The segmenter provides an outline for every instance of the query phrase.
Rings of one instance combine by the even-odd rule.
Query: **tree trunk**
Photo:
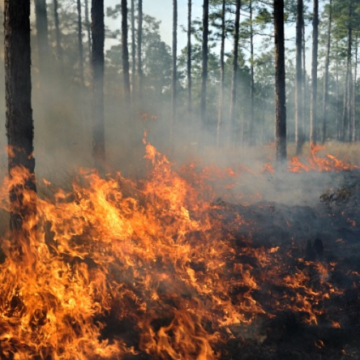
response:
[[[240,14],[241,2],[240,0],[236,0],[235,24],[234,33],[233,61],[233,67],[232,82],[231,95],[230,114],[230,118],[232,137],[232,142],[235,143],[237,138],[236,133],[236,106],[237,84],[238,60],[239,35],[240,19]]]
[[[250,0],[250,11],[249,9],[250,15],[250,115],[249,138],[249,143],[250,145],[254,145],[255,141],[255,136],[254,127],[255,127],[254,120],[255,122],[254,115],[254,95],[255,91],[254,72],[254,46],[253,23],[253,7],[252,0]]]
[[[40,73],[44,73],[47,74],[49,59],[48,31],[47,9],[46,4],[46,0],[35,0],[36,27],[39,58]]]
[[[305,140],[304,138],[303,119],[303,112],[304,108],[303,99],[304,94],[303,93],[304,88],[303,79],[302,53],[303,41],[303,28],[304,24],[303,13],[304,9],[303,4],[303,0],[298,0],[297,5],[297,11],[296,34],[296,69],[295,102],[295,133],[296,153],[297,155],[301,154],[303,145]]]
[[[352,117],[351,136],[351,141],[354,142],[356,141],[356,131],[357,133],[356,124],[356,104],[357,96],[356,98],[357,79],[357,75],[358,55],[358,35],[356,35],[355,44],[355,55],[354,72],[353,89],[352,110],[352,114],[351,119]]]
[[[318,4],[318,0],[313,0],[313,34],[312,57],[312,77],[311,100],[310,125],[310,144],[314,146],[317,142],[317,78],[318,56],[318,28],[319,18],[318,9],[319,5]]]
[[[192,17],[192,0],[188,0],[188,20],[187,41],[187,70],[188,92],[188,112],[191,113],[192,109],[192,67],[192,63],[191,59],[192,55],[192,44],[191,40],[192,32],[192,23],[191,25]]]
[[[61,34],[59,22],[58,9],[58,0],[53,0],[54,20],[55,25],[56,45],[56,51],[58,60],[62,66],[62,55],[61,38]]]
[[[10,178],[15,182],[20,170],[24,183],[15,184],[10,187],[10,227],[13,231],[15,245],[24,251],[23,246],[28,246],[31,234],[35,228],[34,224],[30,230],[30,219],[35,224],[36,208],[35,160],[33,156],[33,147],[34,129],[31,104],[31,67],[30,28],[30,0],[5,0],[4,5],[5,55],[6,120],[6,127],[9,151],[8,168]],[[23,226],[24,222],[28,222],[27,226]]]
[[[138,72],[138,92],[140,100],[142,97],[143,78],[142,65],[142,34],[143,28],[142,30],[143,16],[143,11],[142,0],[138,0],[138,42],[137,46]]]
[[[121,25],[122,33],[121,31],[122,47],[122,59],[123,67],[124,87],[124,91],[127,104],[130,100],[130,79],[129,70],[130,68],[129,63],[128,40],[128,15],[127,0],[121,0],[121,4],[122,20]]]
[[[104,0],[92,0],[91,14],[92,24],[91,22],[92,38],[92,105],[93,127],[93,154],[95,166],[102,172],[104,170],[105,156],[105,142],[104,119],[104,48],[104,42],[105,38],[104,25]]]
[[[331,40],[332,18],[332,0],[330,0],[329,5],[329,16],[328,20],[327,39],[326,53],[325,66],[324,79],[323,98],[322,121],[322,144],[324,144],[326,140],[327,134],[327,122],[326,120],[327,116],[328,98],[329,76],[330,55],[331,45]]]
[[[136,68],[136,49],[135,30],[135,0],[131,0],[131,38],[132,36],[131,45],[132,65],[132,92],[134,95],[135,88]]]
[[[173,0],[173,21],[172,54],[172,99],[171,122],[171,139],[172,141],[173,128],[176,123],[176,118],[177,96],[177,88],[176,90],[177,82],[177,27],[178,17],[177,0]]]
[[[301,124],[303,131],[304,129],[303,136],[303,141],[306,142],[307,138],[306,126],[305,125],[307,122],[308,116],[307,118],[308,110],[309,110],[307,104],[309,103],[307,95],[308,95],[307,69],[306,68],[306,50],[305,29],[305,23],[303,20],[302,29],[302,56],[303,60],[302,64],[303,68],[302,74],[303,74],[302,80],[303,88],[303,104]]]
[[[284,0],[274,0],[274,16],[275,38],[275,76],[276,88],[275,92],[276,114],[276,158],[279,163],[286,161],[287,154],[286,141],[286,102],[285,79],[285,64],[284,41]]]
[[[82,25],[81,6],[81,1],[77,0],[77,4],[78,24],[78,45],[79,65],[79,69],[80,81],[83,86],[84,82],[84,71],[83,60],[84,62],[83,55],[83,51],[82,32]]]
[[[88,1],[90,0],[85,0],[85,25],[88,39],[88,43],[89,59],[91,56],[91,26],[89,16],[89,10]]]
[[[201,85],[201,101],[200,105],[201,117],[202,126],[206,126],[207,122],[206,106],[207,90],[208,65],[208,42],[209,20],[209,0],[203,0],[203,28],[202,51],[202,62]]]
[[[349,133],[350,117],[351,111],[350,107],[351,99],[351,68],[352,46],[352,28],[351,24],[352,12],[353,12],[352,7],[352,3],[353,2],[349,1],[348,35],[347,54],[347,65],[345,81],[344,102],[342,121],[342,125],[341,138],[342,141],[349,141]]]
[[[225,39],[226,25],[225,21],[226,1],[222,0],[221,27],[221,37],[220,60],[220,84],[219,109],[217,122],[216,141],[216,145],[219,146],[220,144],[220,130],[223,122],[224,110],[224,98],[225,76],[225,65],[224,61],[225,53]]]

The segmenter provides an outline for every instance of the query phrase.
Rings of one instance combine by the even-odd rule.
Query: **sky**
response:
[[[162,38],[167,44],[171,46],[172,40],[172,24],[173,0],[143,0],[143,12],[156,18],[161,21],[160,33]],[[188,0],[178,0],[178,42],[179,50],[186,46],[186,34],[181,29],[181,25],[187,27],[187,8]],[[192,18],[194,19],[202,16],[202,0],[193,0],[193,14]],[[105,7],[112,7],[120,2],[119,0],[105,0],[104,3]],[[112,24],[107,24],[112,27]],[[130,3],[130,0],[127,1]],[[109,22],[108,17],[107,20]]]

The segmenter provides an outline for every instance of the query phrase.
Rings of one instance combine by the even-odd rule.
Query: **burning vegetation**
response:
[[[37,197],[37,218],[28,217],[16,239],[9,234],[1,240],[6,257],[0,268],[0,358],[5,359],[263,359],[312,358],[358,358],[360,262],[356,256],[358,215],[351,212],[353,206],[334,206],[328,197],[316,208],[301,206],[287,206],[260,200],[245,205],[233,204],[222,199],[212,185],[221,177],[232,180],[241,175],[230,169],[201,168],[192,164],[177,169],[148,142],[145,156],[152,166],[147,179],[132,181],[117,173],[101,178],[96,171],[82,170],[74,181],[70,192],[58,188],[44,180],[44,196]],[[8,190],[26,183],[29,173],[18,167],[2,187],[1,203],[4,210],[9,211]],[[310,170],[338,171],[340,163],[347,170],[356,168],[327,155],[321,169],[319,160],[314,153],[309,160]],[[21,207],[35,200],[30,191],[24,190]],[[261,176],[274,175],[274,169],[268,165],[265,171]],[[294,171],[294,158],[288,170]],[[296,167],[305,169],[305,163]]]

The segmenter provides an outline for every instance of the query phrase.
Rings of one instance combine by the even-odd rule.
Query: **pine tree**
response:
[[[122,33],[121,31],[122,47],[122,62],[123,66],[124,86],[124,90],[127,104],[130,100],[130,77],[129,72],[130,68],[129,63],[128,40],[128,15],[127,0],[121,0],[121,7],[122,19],[121,24]]]
[[[276,113],[276,158],[278,162],[284,162],[287,156],[286,137],[286,102],[285,79],[285,58],[284,35],[284,0],[274,0],[274,17],[275,39],[275,77],[276,87],[275,91]]]
[[[92,56],[91,60],[92,68],[92,105],[93,127],[93,154],[95,166],[102,172],[104,170],[105,156],[105,142],[104,119],[104,43],[105,39],[104,20],[104,0],[92,0],[91,12],[92,48]]]
[[[26,172],[24,184],[12,186],[10,190],[10,204],[11,208],[10,225],[15,235],[20,235],[16,240],[28,242],[32,230],[27,227],[23,227],[23,223],[36,215],[36,205],[35,162],[33,151],[34,129],[31,102],[31,67],[30,28],[30,0],[5,0],[4,5],[5,55],[5,77],[6,99],[6,127],[9,151],[8,164],[9,175],[12,179],[18,168],[23,168]],[[18,242],[17,246],[22,246]]]

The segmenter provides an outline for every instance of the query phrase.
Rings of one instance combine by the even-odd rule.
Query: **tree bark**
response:
[[[330,60],[331,40],[332,18],[332,0],[330,0],[329,5],[329,16],[328,21],[327,38],[326,55],[325,64],[324,79],[323,98],[322,121],[322,144],[324,144],[326,140],[327,134],[327,120],[326,122],[327,114],[328,103],[329,71]]]
[[[121,4],[122,20],[121,25],[122,33],[121,31],[122,47],[122,59],[123,67],[124,87],[124,91],[127,104],[130,100],[130,76],[129,71],[130,67],[129,63],[128,40],[128,15],[127,0],[121,0]]]
[[[275,93],[276,115],[276,158],[279,163],[286,161],[287,154],[286,141],[286,108],[285,73],[285,63],[284,40],[284,0],[274,0],[274,17],[275,39],[275,78],[276,86]]]
[[[191,25],[192,17],[192,0],[188,0],[188,19],[187,40],[187,70],[188,92],[188,112],[191,113],[192,109],[192,59],[191,61],[192,53],[192,44],[191,40],[192,32],[192,23]]]
[[[295,96],[295,133],[296,153],[297,155],[301,154],[303,145],[305,140],[304,138],[303,119],[303,113],[304,107],[303,100],[303,93],[304,89],[303,78],[302,54],[303,40],[303,28],[304,24],[303,13],[304,11],[303,0],[298,0],[297,5],[296,37],[296,73]]]
[[[311,101],[310,124],[310,144],[314,146],[317,142],[317,78],[318,56],[318,30],[319,16],[318,9],[319,7],[318,0],[313,0],[313,34],[312,57],[312,78]]]
[[[62,53],[61,38],[61,34],[59,22],[58,9],[58,0],[53,0],[54,20],[55,25],[56,45],[56,51],[58,60],[62,66]]]
[[[143,11],[142,0],[138,0],[138,41],[137,46],[138,72],[138,92],[140,100],[142,97],[143,78],[142,63],[142,34],[143,28],[142,30],[143,22]]]
[[[177,0],[173,0],[173,17],[172,52],[172,99],[171,122],[171,140],[173,133],[173,128],[176,123],[176,117],[177,97],[177,87],[176,89],[177,83],[177,34],[178,12],[178,8]]]
[[[82,31],[82,24],[81,5],[81,0],[77,0],[77,4],[78,26],[78,41],[79,69],[79,73],[80,81],[83,86],[84,82],[84,68],[83,63],[84,59],[83,54],[83,50]]]
[[[102,172],[104,170],[105,156],[105,142],[104,119],[104,48],[104,42],[105,38],[104,25],[104,0],[92,0],[91,14],[92,24],[91,22],[92,38],[92,98],[93,134],[93,154],[95,166]]]
[[[10,226],[13,231],[15,245],[21,248],[29,244],[31,233],[36,227],[27,221],[32,219],[35,224],[36,207],[35,160],[33,154],[33,147],[34,129],[31,104],[31,59],[30,36],[30,0],[5,0],[4,5],[5,55],[6,122],[7,137],[9,150],[8,163],[9,178],[16,181],[16,175],[20,168],[24,183],[12,185],[10,189]],[[21,244],[17,241],[26,242]]]
[[[236,106],[237,84],[238,62],[239,33],[240,21],[240,16],[241,0],[236,0],[235,22],[234,35],[233,59],[233,66],[232,83],[231,94],[230,115],[230,119],[232,135],[232,142],[236,143],[235,142],[237,137],[236,134]]]
[[[216,144],[219,148],[220,142],[220,130],[223,122],[224,110],[224,98],[225,76],[225,65],[224,61],[225,53],[225,38],[226,26],[225,19],[226,5],[226,1],[222,0],[221,26],[221,36],[220,59],[220,81],[219,102],[219,106],[217,123],[216,140]]]
[[[135,0],[131,0],[131,39],[132,37],[131,44],[132,66],[132,92],[134,95],[135,89],[136,69],[136,49],[135,30]]]
[[[40,73],[47,73],[48,68],[49,56],[48,33],[48,24],[47,13],[46,0],[35,0],[36,27],[39,58]]]

